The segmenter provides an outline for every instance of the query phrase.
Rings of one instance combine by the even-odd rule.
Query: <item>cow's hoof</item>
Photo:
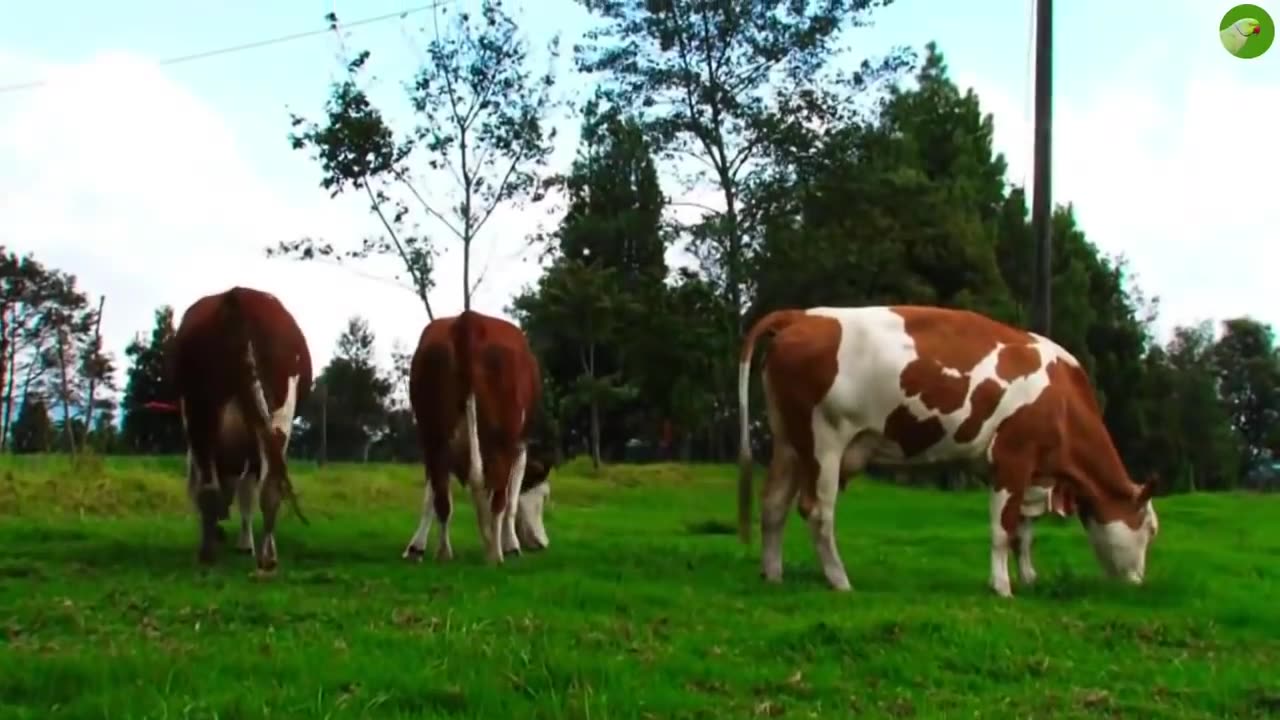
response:
[[[216,559],[216,552],[214,548],[210,546],[205,546],[200,548],[197,554],[198,563],[205,566],[212,565]]]
[[[851,584],[847,578],[838,578],[836,579],[829,580],[829,584],[832,590],[839,592],[848,592],[852,590]]]
[[[781,573],[773,574],[761,571],[760,576],[765,583],[778,585],[782,583],[782,577]]]
[[[420,548],[411,544],[405,548],[402,554],[402,558],[412,562],[421,563],[425,554],[425,548]]]
[[[253,555],[256,549],[252,546],[244,547],[237,546],[236,550],[238,554],[243,555]]]
[[[452,560],[454,556],[451,546],[447,545],[443,545],[438,548],[435,554],[436,561],[441,562],[447,562]]]

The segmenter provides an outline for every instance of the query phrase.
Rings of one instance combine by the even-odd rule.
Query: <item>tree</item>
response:
[[[37,390],[24,395],[23,399],[12,428],[12,450],[17,453],[43,453],[52,449],[54,441],[54,429],[45,400]]]
[[[149,338],[145,339],[138,333],[126,348],[125,353],[129,361],[122,407],[124,414],[121,441],[124,447],[134,452],[149,454],[169,454],[182,452],[186,445],[180,422],[171,415],[148,409],[146,404],[150,402],[173,402],[177,397],[177,391],[167,370],[167,350],[175,335],[174,312],[172,306],[164,305],[154,311],[154,321]]]
[[[1154,347],[1148,356],[1143,375],[1143,385],[1129,390],[1147,398],[1151,410],[1146,436],[1148,455],[1144,464],[1157,471],[1173,491],[1220,490],[1236,487],[1239,479],[1242,443],[1232,426],[1226,405],[1218,395],[1214,354],[1213,326],[1206,322],[1196,326],[1175,328],[1172,338],[1164,348]]]
[[[374,357],[375,338],[366,320],[353,315],[338,340],[335,354],[316,380],[317,392],[313,393],[301,412],[310,434],[321,433],[324,439],[322,451],[325,459],[339,458],[368,460],[371,449],[386,431],[388,420],[387,402],[392,390],[392,381],[380,372]],[[314,438],[308,438],[310,444],[314,443]]]
[[[555,81],[550,71],[536,78],[528,68],[529,45],[517,32],[515,21],[503,10],[501,0],[482,0],[479,16],[459,12],[443,34],[439,28],[444,6],[436,10],[434,33],[426,48],[426,61],[409,84],[409,98],[418,120],[412,131],[399,140],[358,83],[371,53],[361,51],[346,64],[347,76],[332,86],[323,125],[292,115],[292,147],[309,150],[323,169],[321,184],[335,196],[348,190],[363,191],[388,237],[365,241],[360,248],[338,253],[331,244],[307,238],[284,242],[267,252],[307,259],[326,257],[358,259],[381,253],[398,255],[430,317],[435,318],[428,295],[433,286],[432,259],[437,251],[428,237],[405,227],[410,197],[417,207],[462,243],[463,309],[469,308],[472,291],[470,252],[473,242],[498,207],[541,196],[536,171],[545,165],[556,133],[543,127],[554,104],[551,93]],[[454,194],[434,189],[429,197],[417,189],[409,163],[419,153],[424,153],[428,170],[453,180]],[[558,47],[558,34],[548,48],[554,60]],[[329,14],[330,25],[337,31],[337,17]],[[393,189],[406,195],[392,197]]]
[[[590,422],[590,454],[595,468],[601,464],[600,441],[601,432],[600,415],[602,407],[635,397],[635,388],[626,384],[617,371],[605,375],[600,372],[597,354],[602,345],[618,343],[621,320],[636,315],[634,308],[627,307],[628,295],[619,291],[614,269],[570,259],[561,259],[550,267],[540,280],[537,291],[532,295],[517,299],[517,305],[524,314],[531,329],[538,328],[542,337],[551,335],[553,327],[577,352],[580,367],[567,399],[588,407]]]
[[[30,254],[19,257],[0,246],[0,375],[4,401],[2,438],[9,438],[12,414],[30,392],[41,392],[45,398],[60,398],[59,376],[55,377],[59,331],[85,310],[88,301],[75,287],[75,277],[43,265]],[[75,364],[71,355],[65,358],[67,364]]]
[[[585,7],[607,21],[604,27],[587,32],[587,43],[577,48],[578,69],[607,76],[606,93],[616,103],[640,109],[646,128],[670,157],[691,157],[708,169],[724,203],[695,239],[700,240],[710,265],[722,269],[734,333],[741,333],[745,253],[741,193],[780,129],[809,121],[827,94],[817,90],[843,24],[864,25],[871,5],[873,0],[766,0],[748,3],[711,2],[707,0],[580,0]],[[852,80],[855,87],[875,76],[898,71],[904,64],[905,54],[897,51],[878,66],[866,61]]]
[[[589,452],[597,465],[607,456],[616,457],[634,435],[638,417],[650,410],[632,402],[642,391],[648,359],[634,349],[644,336],[644,318],[661,299],[667,268],[665,257],[669,236],[661,221],[665,206],[652,151],[638,123],[595,98],[586,106],[579,152],[563,182],[569,203],[558,229],[547,238],[547,255],[555,258],[537,286],[516,297],[511,307],[538,350],[547,379],[544,386],[556,422],[575,424],[584,409]],[[612,438],[609,448],[601,448],[604,437]]]
[[[1213,349],[1213,357],[1217,371],[1220,392],[1232,421],[1243,443],[1245,469],[1251,469],[1257,462],[1271,458],[1271,449],[1280,445],[1280,356],[1275,345],[1274,332],[1270,326],[1247,317],[1224,320],[1223,333]]]

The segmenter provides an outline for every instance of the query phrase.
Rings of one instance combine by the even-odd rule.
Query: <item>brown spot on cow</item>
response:
[[[970,398],[970,412],[954,433],[956,443],[970,443],[977,437],[984,424],[993,416],[1004,393],[1004,386],[994,379],[987,378],[975,386]]]
[[[257,553],[258,568],[268,572],[277,566],[275,527],[280,499],[294,499],[285,461],[289,433],[296,408],[309,395],[312,379],[311,359],[305,338],[292,315],[272,294],[249,288],[235,287],[225,292],[200,298],[184,312],[170,347],[169,366],[177,390],[189,452],[188,491],[201,517],[200,561],[212,562],[220,531],[218,520],[226,516],[232,492],[240,498],[242,550],[253,550],[251,519],[255,484],[263,516],[263,538]],[[238,475],[234,488],[228,485]]]
[[[932,447],[945,437],[946,431],[941,422],[935,415],[922,420],[916,417],[906,405],[898,405],[886,418],[883,430],[884,437],[894,442],[901,450],[904,457],[914,458]]]
[[[410,368],[410,397],[423,453],[426,485],[419,525],[402,556],[419,560],[425,552],[433,514],[439,523],[437,559],[452,557],[448,528],[453,508],[449,480],[450,473],[471,490],[489,561],[501,563],[504,552],[516,554],[523,548],[537,550],[549,544],[542,518],[544,503],[550,489],[546,479],[555,462],[554,448],[533,435],[541,419],[541,373],[523,331],[504,320],[469,311],[455,317],[438,318],[423,329]],[[479,460],[480,473],[472,475],[473,460]],[[468,397],[473,397],[474,413],[468,412]],[[473,436],[470,424],[473,413],[475,423]]]
[[[1040,369],[1042,363],[1039,353],[1032,345],[1006,345],[1000,349],[997,357],[996,376],[1007,383],[1029,375]]]
[[[934,308],[915,306],[893,306],[891,311],[903,318],[905,334],[913,341],[916,357],[901,370],[899,381],[905,397],[918,397],[925,407],[942,414],[948,414],[960,409],[969,393],[970,374],[978,364],[995,350],[998,344],[1024,344],[1032,341],[1032,336],[968,311],[950,310],[948,316],[939,316]]]

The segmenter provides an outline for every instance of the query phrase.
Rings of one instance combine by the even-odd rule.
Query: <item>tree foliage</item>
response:
[[[441,26],[446,7],[437,7],[424,61],[405,88],[417,122],[411,129],[397,134],[360,85],[371,52],[364,49],[346,61],[346,75],[331,86],[324,122],[315,123],[293,114],[292,148],[309,151],[322,170],[321,185],[335,195],[352,190],[363,192],[387,235],[365,240],[360,247],[339,252],[330,242],[309,238],[282,242],[267,253],[308,260],[323,256],[357,261],[374,255],[396,255],[430,317],[434,317],[429,295],[434,285],[434,259],[440,250],[428,234],[408,219],[415,209],[459,241],[462,247],[463,308],[468,308],[476,283],[472,283],[471,245],[499,207],[541,197],[538,171],[545,167],[556,134],[545,122],[554,105],[552,71],[538,75],[530,69],[529,46],[499,0],[483,0],[479,13],[459,12]],[[418,189],[415,161],[437,181],[429,192]],[[547,48],[553,62],[558,53],[557,35]],[[340,29],[335,14],[328,18],[335,33]],[[452,192],[441,190],[441,178],[451,185]]]

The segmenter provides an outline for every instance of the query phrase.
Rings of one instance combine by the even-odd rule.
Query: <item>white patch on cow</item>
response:
[[[1006,489],[992,490],[990,498],[991,563],[990,576],[990,585],[997,594],[1003,597],[1012,597],[1012,591],[1008,568],[1010,538],[1003,526],[1001,518],[1005,507],[1011,496]]]
[[[546,502],[550,495],[550,488],[549,483],[545,482],[538,486],[520,494],[517,501],[517,521],[516,530],[524,547],[532,549],[544,549],[549,547],[549,540],[544,523],[544,513]]]
[[[1032,484],[1024,491],[1019,514],[1027,518],[1036,518],[1052,511],[1053,488]]]
[[[297,387],[300,376],[296,374],[288,377],[284,403],[270,414],[270,426],[273,430],[281,433],[283,437],[282,452],[286,450],[290,438],[297,399]]]

